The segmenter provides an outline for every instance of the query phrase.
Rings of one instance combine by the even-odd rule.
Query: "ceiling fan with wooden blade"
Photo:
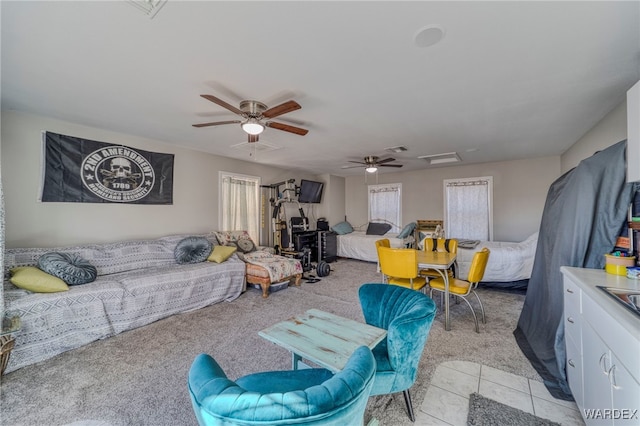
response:
[[[355,165],[350,165],[342,166],[342,169],[346,169],[360,167],[365,167],[367,171],[374,172],[376,171],[378,167],[392,167],[399,168],[404,166],[401,164],[387,164],[391,162],[396,161],[394,158],[389,158],[381,159],[376,156],[364,156],[364,162],[360,161],[355,161],[349,160],[348,162],[357,164]]]
[[[259,134],[267,127],[303,136],[307,134],[309,130],[298,127],[278,122],[264,120],[277,117],[302,108],[295,100],[290,100],[270,108],[260,102],[252,100],[245,100],[241,101],[238,108],[214,96],[203,94],[202,97],[236,114],[241,116],[244,120],[231,120],[194,124],[193,127],[205,127],[232,124],[241,124],[244,131],[248,133],[249,137],[248,142],[257,142]]]

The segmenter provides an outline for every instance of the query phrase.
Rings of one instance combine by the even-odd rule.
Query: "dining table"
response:
[[[418,271],[422,269],[431,269],[437,271],[443,279],[445,284],[444,300],[445,318],[445,330],[450,330],[449,311],[449,275],[448,271],[456,261],[456,254],[447,252],[417,250]]]

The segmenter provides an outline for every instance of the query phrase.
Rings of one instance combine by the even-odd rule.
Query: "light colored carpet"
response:
[[[3,376],[0,388],[0,424],[23,425],[155,425],[196,425],[186,385],[187,372],[196,355],[203,352],[211,354],[220,364],[231,379],[250,373],[269,370],[290,369],[291,357],[287,351],[259,337],[256,332],[272,324],[312,308],[321,309],[359,321],[363,320],[357,296],[358,287],[364,283],[381,281],[375,264],[343,259],[331,264],[332,273],[319,282],[286,289],[272,294],[268,299],[262,299],[260,291],[251,288],[234,302],[225,302],[192,312],[174,316],[65,353],[47,361],[20,369]],[[524,299],[524,295],[488,290],[479,290],[487,312],[487,325],[481,325],[481,334],[474,333],[473,321],[465,303],[452,304],[452,328],[444,332],[443,315],[439,312],[432,327],[421,362],[417,380],[411,391],[415,410],[419,408],[425,396],[427,385],[437,365],[444,360],[463,360],[476,362],[536,380],[540,378],[515,343],[513,334]],[[376,417],[381,425],[410,425],[402,395],[370,397],[364,421]]]

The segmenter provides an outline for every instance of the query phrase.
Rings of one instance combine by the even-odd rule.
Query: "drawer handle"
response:
[[[607,367],[606,366],[606,362],[607,352],[603,353],[599,360],[599,365],[602,370],[603,374],[608,375],[609,375],[609,372]]]
[[[616,365],[613,365],[609,370],[607,374],[608,374],[609,380],[611,384],[614,389],[617,389],[621,388],[617,385],[616,381],[615,374]]]
[[[568,322],[573,324],[574,322],[573,318],[572,317],[568,317],[567,320]]]
[[[567,362],[570,366],[575,368],[575,367],[574,363],[572,359],[569,359]]]
[[[572,289],[568,288],[565,290],[569,293],[573,294],[574,292]]]

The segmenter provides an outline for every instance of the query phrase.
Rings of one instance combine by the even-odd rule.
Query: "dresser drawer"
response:
[[[571,338],[565,339],[566,349],[566,357],[567,359],[566,372],[571,391],[578,406],[583,407],[583,397],[584,393],[583,388],[583,360],[581,350],[581,344],[579,345]]]
[[[581,315],[582,311],[581,301],[582,293],[575,283],[574,284],[571,280],[565,279],[563,296],[564,294],[564,311],[565,331],[565,335],[570,336],[576,344],[581,344],[580,333],[582,317]]]
[[[590,297],[583,297],[583,310],[585,321],[589,323],[595,332],[604,343],[616,356],[620,362],[630,373],[636,381],[640,381],[640,364],[638,360],[638,355],[640,352],[640,341],[639,336],[633,336],[625,329],[619,326],[615,318],[601,307],[597,302]],[[609,297],[603,294],[599,297]]]

